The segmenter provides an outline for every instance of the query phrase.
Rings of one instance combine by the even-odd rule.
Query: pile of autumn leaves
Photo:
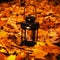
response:
[[[59,48],[56,47],[53,43],[57,43],[60,42],[59,40],[60,36],[60,13],[58,12],[60,12],[59,8],[60,10],[60,5],[55,6],[52,4],[48,4],[47,0],[43,1],[41,3],[35,2],[37,14],[37,18],[36,21],[39,22],[40,26],[40,28],[38,30],[38,40],[37,45],[36,45],[31,49],[34,51],[32,55],[33,56],[40,58],[45,58],[43,57],[49,53],[51,53],[58,54],[60,51],[59,52]],[[2,3],[0,6],[0,40],[3,41],[1,40],[5,41],[7,38],[7,41],[9,41],[8,36],[15,36],[16,37],[16,41],[12,39],[9,40],[11,40],[18,45],[20,44],[21,30],[20,25],[15,24],[18,22],[23,22],[24,20],[24,7],[19,6],[19,4],[17,3]],[[26,14],[30,13],[33,14],[32,11],[33,13],[33,7],[31,6],[25,11],[27,11]],[[11,46],[8,44],[7,42],[7,46]],[[53,45],[54,47],[55,48],[52,47]],[[16,57],[15,55],[14,59]],[[49,46],[46,46],[47,45]]]

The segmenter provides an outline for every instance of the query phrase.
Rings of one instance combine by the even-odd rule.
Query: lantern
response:
[[[39,28],[39,23],[38,22],[35,22],[36,19],[36,8],[35,5],[32,2],[34,2],[34,0],[31,0],[31,3],[30,3],[30,0],[29,0],[29,4],[28,4],[25,6],[25,9],[24,9],[24,18],[25,18],[25,21],[24,22],[21,22],[21,28],[22,28],[22,31],[21,31],[21,40],[23,41],[21,43],[20,45],[33,46],[35,45],[37,40],[38,40],[38,28]],[[32,9],[29,9],[29,8],[32,8]],[[28,10],[30,10],[28,11]],[[32,7],[33,7],[33,8]]]

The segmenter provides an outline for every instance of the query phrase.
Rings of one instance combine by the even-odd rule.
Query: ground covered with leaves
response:
[[[22,6],[20,5],[21,1],[17,0],[16,1],[2,2],[0,4],[0,49],[1,47],[0,51],[2,52],[0,55],[5,57],[4,58],[4,59],[2,57],[0,57],[0,60],[10,60],[8,59],[13,60],[59,60],[60,58],[60,3],[59,5],[58,1],[54,0],[56,1],[51,0],[53,1],[49,0],[41,0],[43,1],[39,0],[30,0],[30,4],[34,4],[34,6],[28,6],[29,2],[29,0],[26,0],[24,5],[24,2]],[[38,40],[36,41],[37,43],[34,47],[30,47],[22,46],[24,47],[19,46],[21,42],[21,29],[22,31],[20,24],[16,24],[19,22],[23,22],[24,20],[24,16],[26,14],[27,17],[28,14],[35,15],[36,13],[36,22],[39,22],[38,36]],[[25,6],[27,6],[26,9],[26,10],[25,14],[24,15],[24,10]],[[36,12],[35,10],[36,7]],[[35,5],[35,9],[34,7]]]

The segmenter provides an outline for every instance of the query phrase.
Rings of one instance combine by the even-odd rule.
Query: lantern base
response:
[[[37,43],[33,41],[27,41],[25,40],[21,42],[20,46],[25,46],[23,45],[30,47],[32,47]]]

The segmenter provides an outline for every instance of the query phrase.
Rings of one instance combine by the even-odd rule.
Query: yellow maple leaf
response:
[[[4,37],[3,38],[7,37],[7,35],[8,33],[2,30],[0,32],[0,37]]]

